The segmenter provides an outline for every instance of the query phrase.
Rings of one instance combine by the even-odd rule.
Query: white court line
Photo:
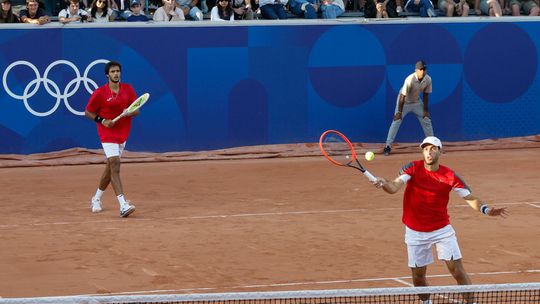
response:
[[[389,211],[402,210],[402,207],[391,207],[387,208],[379,208],[369,209],[365,208],[351,209],[323,210],[303,211],[276,212],[260,213],[246,213],[240,214],[218,215],[187,216],[181,217],[153,218],[141,218],[119,219],[86,221],[68,222],[52,222],[36,223],[14,224],[10,224],[0,225],[0,229],[5,229],[23,227],[37,227],[44,226],[67,225],[95,224],[100,223],[119,223],[123,224],[127,222],[140,221],[150,221],[169,220],[173,221],[182,220],[218,219],[236,218],[245,217],[285,216],[294,215],[319,214],[332,213],[345,213],[373,211]],[[516,202],[514,203],[507,203],[497,204],[497,206],[503,206],[540,204],[540,202]],[[465,204],[463,205],[452,205],[448,208],[470,208],[470,206]],[[535,207],[540,208],[540,206],[536,206]]]
[[[414,284],[410,283],[398,278],[394,279],[394,281],[395,281],[402,284],[407,286],[410,287],[414,287]]]
[[[531,203],[526,203],[529,205],[536,208],[540,208],[540,202],[529,202]]]
[[[325,281],[303,282],[273,283],[271,284],[254,284],[237,286],[223,287],[207,287],[193,288],[171,289],[136,291],[126,292],[108,293],[94,294],[74,295],[76,296],[125,295],[148,294],[163,293],[194,292],[204,291],[221,290],[247,289],[256,288],[286,287],[289,286],[314,285],[341,284],[345,283],[366,282],[389,281],[394,281],[409,286],[413,285],[403,280],[412,278],[409,276],[403,276],[401,277],[371,278]],[[491,272],[469,273],[470,276],[483,276],[487,275],[491,276],[496,275],[512,274],[535,273],[540,273],[540,269],[535,269],[533,270],[509,271]],[[427,275],[428,278],[445,277],[451,277],[451,274],[442,274],[438,275]]]

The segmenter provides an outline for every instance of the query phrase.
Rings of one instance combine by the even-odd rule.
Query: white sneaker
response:
[[[100,199],[93,197],[92,196],[91,203],[91,209],[93,213],[98,213],[102,211],[102,205]]]
[[[401,6],[397,6],[396,9],[396,11],[399,15],[399,13],[403,12],[403,10]]]
[[[128,204],[127,204],[121,208],[120,211],[120,217],[127,217],[132,213],[135,211],[135,206]]]

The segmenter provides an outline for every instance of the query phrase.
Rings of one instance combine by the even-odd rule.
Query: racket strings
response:
[[[330,158],[334,161],[343,165],[346,165],[352,162],[354,158],[354,156],[350,146],[343,138],[335,134],[327,134],[324,138],[322,142],[322,147],[326,154]]]

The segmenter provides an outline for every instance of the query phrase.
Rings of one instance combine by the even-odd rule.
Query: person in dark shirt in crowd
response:
[[[0,0],[1,4],[0,21],[0,23],[19,23],[19,17],[15,14],[12,11],[12,9],[11,0]]]
[[[149,21],[149,19],[146,15],[141,13],[142,9],[141,3],[140,0],[133,0],[130,5],[131,12],[132,12],[130,16],[127,19],[128,22],[135,22],[140,21],[144,22]]]
[[[43,9],[39,8],[38,0],[26,0],[27,8],[20,11],[20,21],[23,23],[29,23],[42,25],[50,22],[49,18]]]

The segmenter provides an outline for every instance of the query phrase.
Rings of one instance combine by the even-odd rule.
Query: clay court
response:
[[[118,205],[110,186],[104,197],[104,212],[97,214],[90,213],[89,200],[95,191],[103,165],[90,162],[84,166],[76,156],[66,165],[49,166],[45,160],[39,166],[21,165],[15,157],[4,157],[0,172],[1,195],[0,232],[0,297],[13,297],[110,294],[192,293],[411,286],[410,271],[407,265],[401,218],[402,191],[392,196],[375,188],[355,170],[332,166],[313,150],[302,157],[276,157],[260,154],[258,158],[236,159],[188,160],[151,162],[125,162],[121,172],[127,197],[138,209],[129,218],[119,219]],[[507,219],[487,217],[473,210],[455,194],[451,194],[449,211],[464,257],[464,263],[474,283],[540,282],[540,177],[540,148],[536,145],[513,146],[508,149],[448,149],[440,162],[452,168],[462,176],[476,194],[492,205],[509,207],[510,215]],[[375,160],[365,165],[376,175],[393,179],[404,164],[421,156],[414,149],[398,151],[387,158],[378,153]],[[443,263],[438,261],[427,269],[431,285],[455,284]]]

